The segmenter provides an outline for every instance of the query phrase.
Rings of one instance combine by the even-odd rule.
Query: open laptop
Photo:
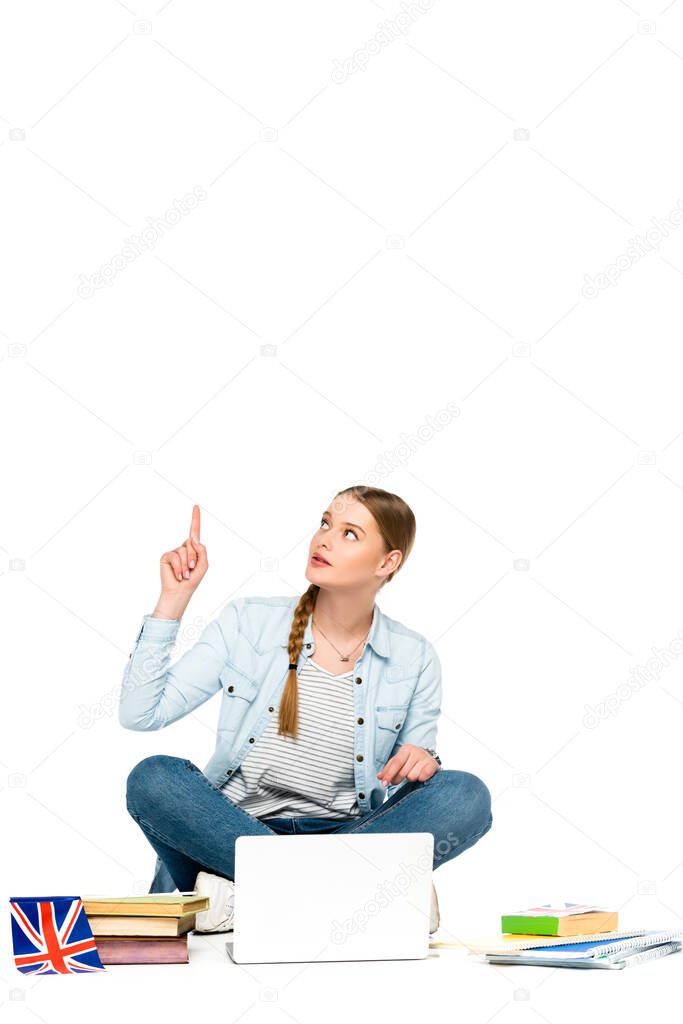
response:
[[[434,836],[428,832],[405,833],[347,834],[328,833],[237,837],[235,845],[235,891],[233,940],[226,942],[226,950],[234,963],[257,963],[428,958]]]

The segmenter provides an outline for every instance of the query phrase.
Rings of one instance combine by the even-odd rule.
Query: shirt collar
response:
[[[389,633],[386,618],[375,601],[373,609],[373,617],[366,644],[372,647],[375,652],[382,657],[388,657],[390,653],[389,642]],[[304,632],[302,652],[308,657],[315,649],[312,625],[312,614],[310,614]]]

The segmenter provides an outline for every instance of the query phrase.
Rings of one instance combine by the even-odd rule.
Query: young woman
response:
[[[230,931],[232,924],[235,839],[241,835],[430,831],[434,837],[434,868],[463,853],[492,827],[490,791],[480,778],[463,770],[444,770],[434,748],[441,701],[441,669],[436,649],[424,636],[382,613],[375,599],[379,590],[392,579],[410,553],[415,537],[415,516],[401,497],[372,486],[351,486],[337,493],[310,542],[305,575],[310,585],[302,596],[244,597],[231,600],[171,668],[167,663],[187,603],[208,569],[206,547],[200,542],[200,509],[194,505],[189,539],[160,558],[161,594],[152,615],[145,615],[123,677],[118,721],[133,730],[159,730],[186,715],[216,693],[222,693],[215,752],[202,772],[190,759],[154,754],[135,765],[127,779],[127,808],[158,855],[150,892],[193,891],[210,896],[210,909],[197,915],[196,931]],[[438,927],[437,895],[433,889],[430,933]]]

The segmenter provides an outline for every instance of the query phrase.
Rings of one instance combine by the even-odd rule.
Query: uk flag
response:
[[[106,969],[101,962],[94,937],[80,897],[9,897],[15,966],[21,972],[27,974],[52,974],[89,973]]]

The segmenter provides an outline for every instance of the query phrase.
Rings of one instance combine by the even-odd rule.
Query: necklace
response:
[[[320,632],[322,636],[326,639],[339,655],[339,660],[343,662],[348,662],[350,659],[350,655],[358,648],[360,644],[364,642],[369,634],[369,630],[364,639],[358,642],[348,655],[343,655],[339,650],[326,635],[313,618],[312,622]]]

